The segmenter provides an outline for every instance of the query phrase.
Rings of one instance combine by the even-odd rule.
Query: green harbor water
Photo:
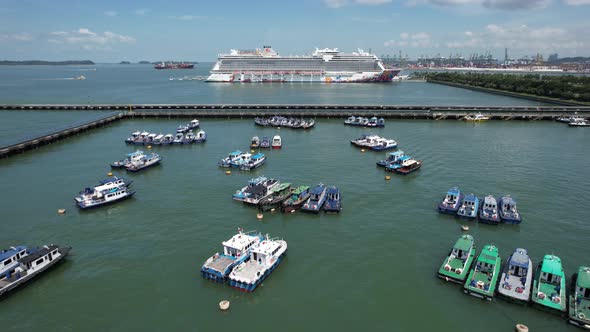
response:
[[[316,127],[308,131],[256,127],[252,120],[201,119],[201,127],[209,134],[206,144],[186,146],[153,146],[164,158],[162,164],[139,174],[113,173],[132,179],[137,194],[127,201],[89,211],[79,211],[72,200],[83,187],[94,185],[110,171],[109,163],[136,149],[122,141],[134,130],[169,133],[188,119],[136,119],[120,121],[22,154],[0,160],[1,249],[18,244],[36,245],[51,243],[73,246],[71,256],[59,266],[0,302],[0,320],[4,331],[99,331],[324,330],[356,331],[367,328],[380,331],[512,331],[516,322],[528,325],[531,331],[577,331],[562,318],[531,307],[514,305],[497,299],[489,303],[463,294],[460,285],[448,284],[434,276],[460,232],[460,225],[469,225],[479,250],[488,242],[498,246],[503,263],[517,247],[527,248],[535,264],[550,252],[561,257],[568,279],[580,265],[590,264],[588,253],[589,224],[586,203],[589,184],[590,130],[553,122],[495,121],[477,124],[454,121],[390,120],[374,133],[397,140],[400,149],[425,163],[421,170],[406,176],[388,173],[374,165],[386,153],[362,152],[348,142],[368,131],[343,125],[341,119],[317,119]],[[0,103],[117,102],[280,102],[428,104],[535,105],[539,103],[424,83],[405,83],[388,85],[254,85],[250,86],[210,85],[197,81],[168,81],[167,74],[133,66],[126,69],[98,65],[96,75],[104,75],[102,83],[92,82],[94,71],[82,82],[34,80],[30,77],[67,77],[81,74],[69,68],[19,69],[0,69]],[[248,294],[202,279],[199,271],[203,261],[221,249],[221,242],[231,237],[239,227],[285,238],[290,249],[284,261],[255,292]],[[296,184],[326,184],[340,187],[344,209],[340,215],[267,212],[262,220],[256,219],[256,210],[231,200],[231,194],[259,174]],[[484,225],[439,214],[436,205],[452,185],[480,196],[510,194],[516,199],[524,220],[521,225]],[[0,141],[6,141],[96,116],[99,113],[0,111]],[[283,137],[283,150],[267,151],[267,163],[252,173],[233,170],[229,176],[215,162],[234,149],[247,150],[251,136],[271,136],[278,133]],[[231,300],[231,310],[221,313],[217,304],[224,299]],[[97,84],[101,89],[73,86],[69,83]],[[118,77],[134,77],[135,88],[127,81]],[[65,215],[57,215],[58,208],[68,209]]]

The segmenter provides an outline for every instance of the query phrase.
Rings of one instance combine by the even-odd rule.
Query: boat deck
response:
[[[576,315],[578,319],[583,319],[585,323],[589,324],[590,322],[590,301],[589,299],[581,298],[577,298],[574,304]]]
[[[539,291],[545,294],[547,296],[543,299],[537,299],[538,303],[547,307],[552,308],[558,310],[565,311],[565,299],[563,293],[565,292],[559,293],[559,286],[553,284],[545,283],[540,283],[539,287]],[[560,301],[559,303],[552,301],[553,297],[560,294]]]
[[[264,270],[264,267],[256,261],[251,260],[247,262],[242,264],[241,264],[235,274],[235,278],[236,277],[243,280],[254,281],[261,275]]]
[[[530,296],[530,283],[528,288],[527,285],[527,277],[525,276],[521,277],[512,275],[503,275],[498,286],[498,292],[503,295],[514,299],[524,301],[528,301]]]
[[[4,278],[0,280],[0,289],[2,289],[18,280],[18,279],[22,279],[24,277],[28,275],[28,271],[23,271],[25,272],[20,272],[20,275],[17,279],[17,272],[13,272],[10,277],[11,278]]]
[[[223,272],[232,264],[235,262],[235,259],[228,256],[222,256],[224,255],[220,256],[216,259],[209,263],[205,263],[203,267],[208,268],[216,271]]]

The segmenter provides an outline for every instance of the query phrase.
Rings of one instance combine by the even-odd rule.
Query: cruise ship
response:
[[[390,82],[401,70],[385,68],[382,62],[376,55],[365,52],[360,49],[356,52],[350,53],[342,53],[336,48],[316,49],[311,56],[281,56],[269,46],[265,46],[261,49],[249,50],[231,50],[229,54],[220,54],[207,79],[208,82],[253,83],[280,82],[293,82],[350,83],[373,82]]]

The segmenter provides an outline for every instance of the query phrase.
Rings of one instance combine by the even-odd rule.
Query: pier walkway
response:
[[[52,104],[24,104],[22,105],[0,105],[0,110],[15,110],[20,111],[35,110],[92,111],[101,110],[106,112],[99,117],[57,128],[42,134],[26,137],[9,142],[0,142],[0,158],[30,149],[97,127],[125,118],[250,118],[262,116],[270,116],[278,114],[288,117],[345,118],[352,116],[377,117],[400,119],[460,120],[469,115],[481,113],[495,120],[552,120],[558,117],[575,114],[582,117],[590,117],[590,107],[580,106],[466,106],[394,105],[334,105],[312,104],[168,104],[138,104],[134,105],[110,104],[83,105],[79,104],[56,105]]]

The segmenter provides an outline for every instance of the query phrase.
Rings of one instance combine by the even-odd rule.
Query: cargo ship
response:
[[[250,50],[231,50],[229,54],[220,54],[207,79],[208,82],[255,83],[269,83],[276,82],[285,83],[298,82],[307,83],[311,82],[330,83],[354,83],[377,82],[391,82],[401,69],[386,68],[377,56],[359,49],[357,52],[343,53],[336,48],[332,49],[327,48],[315,50],[311,55],[303,56],[281,56],[268,45],[260,49]]]
[[[156,69],[192,69],[194,68],[194,64],[188,63],[181,63],[167,62],[164,62],[157,64],[153,67]]]

